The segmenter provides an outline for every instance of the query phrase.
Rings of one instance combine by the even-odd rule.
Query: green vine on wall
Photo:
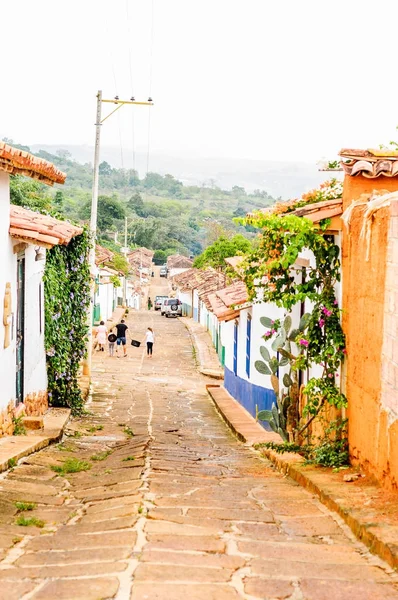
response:
[[[296,345],[298,352],[286,352],[281,344],[281,348],[272,347],[290,360],[292,371],[303,371],[314,365],[320,365],[323,373],[318,377],[310,379],[303,390],[306,396],[306,404],[301,417],[306,421],[298,426],[295,437],[301,434],[319,414],[326,403],[341,408],[347,405],[347,401],[338,384],[339,369],[345,354],[345,338],[340,322],[341,314],[335,294],[335,285],[340,279],[340,253],[333,237],[324,233],[328,223],[316,225],[307,219],[293,215],[259,214],[243,220],[244,224],[250,224],[262,230],[258,247],[245,261],[245,281],[251,300],[274,303],[288,311],[298,302],[311,301],[313,306],[305,332],[296,329],[289,335]],[[316,261],[304,269],[295,264],[302,250],[311,250]],[[264,339],[268,340],[278,338],[278,327],[274,327],[264,333]]]
[[[45,294],[45,345],[47,360],[47,367],[49,398],[50,406],[69,406],[75,414],[82,409],[83,401],[78,383],[79,366],[85,354],[88,330],[87,323],[87,311],[90,301],[90,273],[88,261],[90,246],[90,233],[85,228],[82,234],[72,239],[68,246],[56,246],[47,252],[44,276]]]

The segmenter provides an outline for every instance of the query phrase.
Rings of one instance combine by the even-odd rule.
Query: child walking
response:
[[[147,357],[152,358],[153,349],[153,345],[155,340],[154,332],[153,331],[149,326],[145,335],[145,340],[147,347]]]
[[[107,329],[104,323],[104,321],[101,321],[99,326],[97,330],[97,340],[99,348],[98,351],[100,351],[104,352],[105,345],[106,343]]]
[[[109,354],[111,358],[112,356],[113,358],[115,349],[117,337],[113,331],[113,329],[111,329],[109,334],[108,336],[108,340]]]

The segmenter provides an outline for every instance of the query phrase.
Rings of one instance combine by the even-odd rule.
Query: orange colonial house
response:
[[[345,174],[343,193],[344,220],[342,249],[343,315],[343,324],[347,339],[347,356],[345,368],[345,389],[348,399],[349,435],[350,451],[353,462],[360,465],[387,487],[397,489],[398,485],[398,153],[391,151],[343,149],[340,153]]]
[[[64,182],[66,176],[49,162],[0,142],[0,309],[1,313],[0,326],[0,436],[13,433],[12,417],[16,414],[39,415],[44,413],[48,407],[47,392],[46,357],[44,345],[44,292],[43,277],[46,250],[58,244],[68,244],[73,237],[81,233],[81,229],[70,224],[20,207],[10,205],[9,177],[13,174],[20,174],[50,185]]]

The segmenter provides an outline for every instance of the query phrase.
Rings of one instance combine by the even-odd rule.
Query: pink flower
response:
[[[264,336],[265,337],[269,337],[273,334],[272,333],[271,331],[267,331]]]
[[[346,356],[347,352],[346,349],[344,349],[342,350],[343,354],[345,354]]]
[[[329,373],[328,376],[329,378],[333,378],[333,374],[331,373]]]
[[[275,334],[276,332],[276,330],[274,329],[272,329],[272,334]]]
[[[309,343],[308,341],[304,339],[300,339],[299,342],[299,344],[303,346],[308,347]]]
[[[325,307],[322,310],[323,313],[328,317],[330,317],[332,315],[332,311],[331,311]]]
[[[325,320],[324,319],[320,319],[318,323],[320,324],[318,325],[322,328],[325,324]]]
[[[334,305],[337,305],[338,303],[337,299],[334,300]]]

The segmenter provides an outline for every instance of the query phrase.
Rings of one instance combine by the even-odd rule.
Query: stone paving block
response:
[[[113,597],[117,592],[119,585],[118,579],[114,577],[106,577],[104,578],[90,578],[78,580],[65,580],[60,579],[47,583],[42,589],[32,596],[32,600],[106,600]]]
[[[302,579],[300,583],[300,588],[304,600],[398,600],[398,587],[387,583],[377,584],[371,581],[358,581],[354,582],[346,581],[338,581],[334,580],[333,582],[313,579]]]
[[[312,517],[304,517],[280,518],[279,521],[281,529],[290,535],[298,535],[307,536],[334,535],[332,534],[341,535],[341,529],[331,517],[327,516],[316,517],[315,515]]]
[[[46,579],[103,575],[112,574],[124,571],[128,564],[124,562],[111,561],[113,562],[92,563],[60,565],[14,568],[0,569],[0,581],[5,580],[36,579]]]
[[[134,582],[147,581],[160,582],[173,581],[205,583],[226,582],[230,580],[233,571],[222,568],[199,567],[171,565],[154,565],[148,563],[139,565],[134,573]]]
[[[184,523],[175,523],[163,521],[155,521],[147,520],[145,527],[145,531],[149,534],[157,534],[181,536],[203,536],[216,534],[223,531],[222,528],[207,526],[205,521],[202,520],[203,526]]]
[[[258,509],[254,510],[241,509],[237,510],[230,510],[226,511],[221,509],[209,509],[211,510],[204,509],[190,508],[187,514],[194,517],[205,519],[209,518],[224,519],[235,521],[248,521],[274,523],[274,517],[270,511]]]
[[[131,506],[141,502],[142,500],[142,495],[139,493],[132,495],[120,496],[116,498],[112,498],[105,500],[98,499],[94,501],[86,509],[86,514],[96,514],[100,512],[106,512],[115,508],[119,508],[127,506]]]
[[[63,529],[58,530],[60,535],[65,532],[69,535],[87,533],[91,533],[104,532],[122,529],[131,529],[135,524],[139,515],[136,510],[136,514],[137,515],[119,518],[113,518],[114,514],[110,515],[108,520],[91,523],[81,521],[73,525],[68,525]]]
[[[96,562],[94,563],[119,561],[128,558],[132,552],[132,547],[127,547],[99,548],[86,550],[82,549],[67,551],[53,551],[31,552],[23,554],[14,564],[21,567],[60,565],[70,565],[82,563],[87,563]]]
[[[283,577],[306,577],[310,572],[314,579],[328,579],[355,580],[362,581],[364,580],[386,582],[391,580],[382,569],[364,564],[360,565],[354,564],[331,564],[316,562],[303,562],[280,559],[254,559],[248,563],[254,575],[260,575],[265,577],[278,578],[283,572]]]
[[[176,537],[175,535],[166,535],[152,534],[147,536],[149,542],[145,548],[149,550],[158,549],[181,550],[188,550],[219,553],[224,553],[225,549],[225,542],[222,541],[213,537],[187,536]]]
[[[246,594],[265,600],[275,600],[273,599],[283,600],[292,597],[295,590],[291,582],[287,581],[255,578],[246,578],[244,581],[244,590]],[[336,600],[331,595],[327,600]]]
[[[239,596],[235,589],[226,585],[209,585],[187,584],[164,584],[142,583],[138,582],[133,584],[131,600],[217,600],[238,600]]]
[[[33,591],[37,586],[37,582],[27,582],[29,581],[21,582],[10,582],[2,581],[1,583],[0,598],[7,600],[20,600],[25,595]]]
[[[179,552],[145,550],[140,557],[140,561],[157,564],[184,565],[202,567],[208,567],[230,569],[235,570],[242,567],[245,563],[245,559],[239,556],[235,556],[220,554],[189,553]]]
[[[353,548],[334,544],[324,544],[292,543],[294,542],[284,540],[280,543],[277,543],[272,539],[267,542],[250,541],[238,542],[238,548],[240,552],[267,559],[285,559],[288,561],[298,561],[328,564],[355,564],[360,565],[364,563],[363,556]]]
[[[41,536],[29,542],[26,548],[29,551],[36,551],[56,549],[64,550],[67,549],[71,550],[81,548],[94,548],[118,546],[133,546],[136,540],[136,532],[122,532],[110,533],[87,535],[89,534],[77,535],[69,534],[46,536]]]

